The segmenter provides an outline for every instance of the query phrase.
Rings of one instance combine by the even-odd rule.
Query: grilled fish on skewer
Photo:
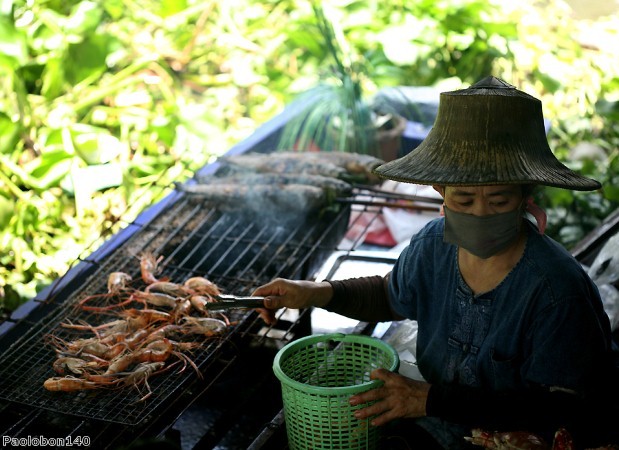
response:
[[[368,182],[372,184],[380,181],[377,176],[372,173],[373,169],[386,162],[371,155],[336,151],[331,152],[304,152],[302,157],[311,160],[317,160],[329,162],[345,169],[348,173],[362,176]],[[292,155],[298,155],[298,152],[281,152],[277,154]]]
[[[367,155],[336,152],[278,152],[273,154],[251,153],[219,158],[224,165],[224,170],[266,173],[276,173],[322,175],[323,176],[362,183],[375,183],[379,181],[378,177],[372,174],[372,170],[384,161]]]
[[[241,208],[258,210],[264,214],[265,211],[302,211],[309,214],[319,211],[328,205],[328,199],[323,190],[318,187],[294,184],[288,185],[263,185],[253,186],[230,184],[195,184],[191,185],[178,185],[179,189],[190,194],[198,195],[217,204],[222,208],[237,209]]]
[[[226,167],[234,171],[241,172],[245,171],[263,173],[278,173],[319,175],[342,179],[346,179],[347,173],[345,169],[329,162],[318,161],[302,157],[297,154],[278,153],[270,155],[258,153],[246,153],[246,154],[222,157],[219,160],[227,165]]]
[[[265,185],[289,185],[294,184],[312,186],[321,188],[328,192],[334,192],[337,197],[346,197],[351,195],[352,191],[352,185],[345,181],[336,178],[319,175],[303,174],[271,173],[250,173],[240,174],[238,173],[220,177],[218,176],[211,176],[198,178],[198,183],[209,184],[233,184],[254,186]]]

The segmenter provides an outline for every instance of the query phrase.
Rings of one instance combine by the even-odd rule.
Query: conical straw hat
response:
[[[433,127],[424,141],[407,155],[377,167],[374,172],[384,178],[408,183],[459,186],[472,186],[506,184],[538,184],[583,191],[599,189],[601,185],[597,181],[581,176],[565,166],[552,153],[545,134],[541,101],[494,77],[488,77],[466,89],[441,93],[438,113]]]

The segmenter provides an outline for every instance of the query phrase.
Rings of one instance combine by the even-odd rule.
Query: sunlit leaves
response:
[[[14,212],[15,203],[13,200],[0,196],[0,230],[3,230],[8,224]]]
[[[72,85],[75,85],[89,78],[99,77],[107,68],[106,62],[109,52],[109,44],[112,39],[108,36],[102,35],[93,35],[76,44],[72,44],[68,47],[66,55],[67,59],[65,67],[66,75],[66,81]]]
[[[411,15],[406,18],[405,23],[398,25],[393,25],[388,27],[378,35],[379,41],[388,59],[395,64],[404,66],[417,64],[420,61],[428,57],[432,51],[436,48],[435,45],[427,45],[425,40],[434,41],[424,34],[429,33],[432,35],[437,34],[436,29],[436,22],[430,19],[423,19],[419,20]]]
[[[73,147],[78,155],[88,164],[100,164],[110,162],[119,156],[123,149],[123,145],[118,138],[110,134],[109,130],[102,128],[86,124],[75,124],[69,129]]]
[[[161,0],[160,4],[161,4],[158,14],[162,17],[168,17],[175,14],[180,12],[186,9],[188,5],[186,0]]]
[[[282,110],[300,92],[312,86],[330,69],[310,4],[307,0],[102,0],[0,0],[0,225],[0,306],[11,308],[66,270],[77,255],[87,256],[101,241],[169,192],[174,181],[182,180]],[[549,212],[549,234],[572,244],[619,203],[619,107],[619,61],[616,48],[617,27],[609,22],[603,27],[608,36],[599,49],[582,48],[574,37],[587,35],[554,0],[537,11],[530,2],[459,0],[380,1],[334,0],[327,3],[355,57],[351,63],[372,75],[363,82],[364,93],[386,86],[431,85],[446,81],[439,89],[456,89],[492,73],[543,99],[545,115],[552,120],[551,147],[562,160],[577,142],[596,142],[608,156],[604,162],[582,162],[573,168],[604,183],[603,192],[573,194],[569,191],[551,190],[540,199]]]
[[[609,101],[605,99],[600,99],[595,106],[597,113],[606,117],[611,121],[619,122],[619,99],[614,101]],[[615,88],[619,93],[619,85]],[[617,84],[619,84],[619,80],[618,78]]]
[[[11,19],[5,15],[0,15],[0,73],[7,70],[13,70],[25,64],[27,60],[28,52],[26,40],[22,32],[16,29]]]
[[[87,1],[81,1],[72,9],[71,14],[60,22],[63,29],[69,40],[81,41],[84,37],[86,35],[92,32],[101,24],[102,12],[99,2]]]
[[[8,153],[12,152],[19,139],[19,135],[22,129],[21,124],[12,120],[8,115],[0,111],[0,153]]]
[[[58,184],[63,177],[69,172],[73,164],[73,157],[63,149],[57,149],[42,153],[40,157],[33,160],[24,166],[25,176],[21,177],[26,187],[37,190],[44,190]],[[19,172],[14,168],[15,174]]]

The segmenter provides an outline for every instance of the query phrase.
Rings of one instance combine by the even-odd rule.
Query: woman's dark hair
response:
[[[522,195],[525,199],[530,196],[533,195],[535,191],[536,191],[538,186],[533,184],[523,184],[522,187]]]
[[[522,184],[521,187],[521,191],[523,198],[527,199],[526,198],[532,195],[537,191],[538,185],[532,184]],[[441,187],[444,192],[446,187],[445,185],[441,185],[438,187]]]

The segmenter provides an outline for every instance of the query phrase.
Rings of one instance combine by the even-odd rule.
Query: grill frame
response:
[[[0,398],[0,419],[3,424],[3,436],[18,438],[30,436],[60,437],[75,436],[90,436],[91,448],[139,447],[146,440],[152,443],[171,442],[171,448],[179,448],[182,437],[178,424],[190,413],[194,404],[198,410],[218,403],[220,409],[209,424],[209,429],[195,442],[196,448],[247,448],[252,441],[281,409],[281,399],[268,393],[266,400],[264,392],[279,392],[279,384],[270,370],[270,365],[276,352],[294,338],[311,334],[311,310],[301,310],[296,318],[289,318],[286,310],[278,313],[279,320],[275,327],[265,327],[261,319],[253,311],[242,315],[243,328],[232,334],[212,364],[201,367],[205,380],[200,382],[197,377],[175,398],[163,403],[155,416],[133,426],[92,419],[85,419]],[[15,354],[15,349],[25,340],[31,339],[35,329],[93,276],[100,271],[108,257],[128,242],[146,226],[182,199],[183,193],[164,187],[168,192],[167,196],[146,210],[86,257],[80,257],[68,272],[15,311],[8,320],[0,324],[0,362],[4,365],[6,355]],[[270,153],[277,146],[281,132],[289,120],[304,109],[305,103],[297,101],[289,104],[285,111],[267,122],[225,153],[229,156],[252,152]],[[245,380],[258,374],[264,375],[254,388],[262,393],[238,391],[235,376],[245,373]],[[262,422],[238,431],[238,418],[248,409],[260,410]],[[423,136],[404,133],[402,148],[412,148],[422,140]],[[196,178],[208,176],[218,170],[220,164],[216,161],[206,165],[196,173]],[[335,246],[330,251],[350,251],[363,241],[361,235],[343,248]],[[380,208],[351,206],[359,211],[369,211],[376,216]],[[220,399],[222,392],[230,391],[231,382],[236,397]],[[316,262],[305,261],[305,273],[311,273]],[[326,244],[321,248],[326,251]]]
[[[146,402],[138,402],[143,393],[136,389],[125,388],[116,390],[86,391],[76,393],[48,392],[43,388],[43,380],[56,375],[51,368],[56,355],[51,347],[41,345],[46,335],[53,334],[67,341],[83,337],[83,333],[61,328],[60,322],[88,323],[94,326],[112,319],[101,315],[84,312],[74,307],[87,296],[106,292],[108,273],[122,271],[130,274],[135,282],[140,278],[138,255],[149,253],[164,256],[160,274],[178,282],[192,276],[206,276],[226,292],[249,294],[252,289],[276,277],[305,278],[320,264],[340,239],[348,224],[349,208],[343,207],[333,216],[326,215],[312,223],[298,223],[295,229],[280,227],[266,219],[263,223],[247,222],[239,215],[219,211],[216,207],[207,205],[198,197],[181,196],[103,259],[94,272],[84,280],[81,287],[64,298],[57,298],[49,305],[52,311],[35,326],[30,328],[1,358],[6,362],[0,369],[0,398],[55,412],[125,425],[138,425],[155,417],[158,409],[190,384],[197,375],[186,368],[182,375],[172,372],[149,379],[153,394]],[[234,311],[228,314],[236,325],[217,338],[203,341],[206,347],[192,353],[191,357],[202,373],[222,355],[224,345],[236,345],[245,333],[255,333],[255,312]],[[334,231],[338,232],[335,239],[329,237]],[[248,273],[256,267],[257,273]]]
[[[295,318],[291,311],[281,310],[278,314],[279,319],[275,327],[266,327],[255,311],[239,313],[237,325],[207,364],[200,367],[204,377],[204,382],[195,376],[181,389],[135,425],[125,425],[105,420],[80,418],[72,414],[61,413],[0,398],[0,418],[5,411],[13,420],[15,415],[6,411],[21,410],[17,420],[7,422],[3,434],[7,436],[40,435],[39,430],[45,430],[44,437],[73,436],[88,432],[95,448],[115,448],[144,440],[180,442],[178,423],[191,413],[193,405],[199,411],[211,408],[216,404],[219,408],[194,448],[242,448],[283,444],[278,438],[282,436],[276,421],[271,421],[281,409],[280,387],[272,372],[270,365],[277,351],[292,340],[312,333],[311,310],[301,310]],[[157,238],[157,220],[188,199],[180,194],[173,202],[169,202],[148,220],[131,224],[132,234],[112,249],[106,249],[105,256],[84,262],[89,271],[83,270],[61,289],[54,291],[26,318],[18,323],[25,331],[10,348],[13,352],[20,342],[28,338],[41,323],[35,316],[46,317],[52,311],[66,306],[66,301],[94,277],[107,271],[109,258],[121,250],[131,248],[131,256],[145,249],[162,249],[174,238],[170,235],[162,241]],[[357,186],[354,195],[363,199],[360,203],[346,203],[345,220],[327,220],[329,226],[342,223],[346,239],[310,239],[291,272],[298,272],[297,278],[314,279],[324,262],[334,255],[354,254],[364,242],[365,237],[382,214],[382,205],[372,205],[372,194]],[[164,274],[190,274],[171,261],[173,257],[171,253],[162,262]],[[248,294],[254,286],[250,279],[244,278],[237,283],[238,294]],[[260,409],[260,414],[247,418],[248,425],[239,432],[239,420],[250,409]],[[371,334],[372,324],[360,323],[353,334]],[[254,387],[246,386],[247,392],[240,390],[239,385],[256,376],[260,378]],[[230,277],[224,266],[214,281]],[[245,242],[254,242],[260,239],[258,233],[252,237],[245,236]],[[256,444],[261,437],[271,439],[270,443]],[[288,276],[279,271],[266,276]],[[53,421],[57,425],[49,430],[46,425]],[[131,267],[137,272],[137,259]],[[394,207],[403,206],[394,199]],[[378,196],[377,203],[385,203]],[[263,224],[268,229],[272,224]],[[155,384],[152,391],[158,392]],[[317,258],[310,258],[312,252]],[[264,392],[276,392],[269,395]]]

